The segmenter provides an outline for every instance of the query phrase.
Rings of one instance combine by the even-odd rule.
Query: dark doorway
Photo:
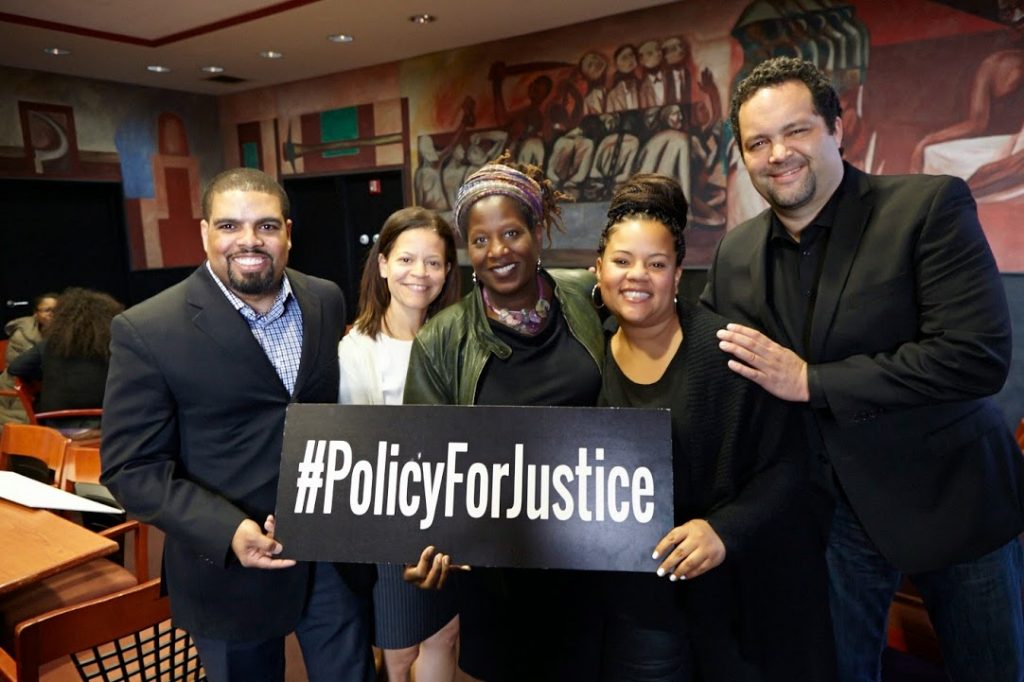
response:
[[[0,251],[0,322],[32,313],[26,302],[39,293],[61,290],[69,286],[81,286],[107,292],[123,303],[129,303],[128,273],[129,263],[121,183],[22,179],[0,179],[0,204],[4,210],[5,223]]]
[[[336,282],[344,293],[349,323],[357,314],[359,280],[366,257],[376,235],[388,216],[404,206],[402,170],[392,170],[353,174],[284,179],[283,183],[291,203],[291,218],[294,224],[288,265],[302,272]],[[371,181],[379,182],[379,193],[371,191]]]

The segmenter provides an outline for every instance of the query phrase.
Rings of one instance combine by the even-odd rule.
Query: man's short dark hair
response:
[[[730,123],[737,141],[743,151],[739,122],[739,108],[762,88],[776,86],[792,81],[803,82],[810,91],[815,112],[823,118],[830,133],[835,133],[835,121],[842,113],[838,95],[828,77],[811,62],[791,57],[776,57],[761,63],[745,78],[738,84],[733,96],[730,109]]]
[[[279,198],[283,217],[288,220],[290,211],[290,202],[284,189],[276,180],[262,171],[250,168],[235,168],[220,173],[213,178],[204,192],[202,199],[202,205],[203,219],[209,221],[212,213],[212,204],[214,195],[230,191],[262,192]]]

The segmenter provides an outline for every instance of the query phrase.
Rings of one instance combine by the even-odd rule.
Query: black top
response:
[[[784,505],[797,484],[799,463],[791,448],[783,448],[783,430],[789,409],[752,383],[727,368],[727,356],[719,349],[715,331],[724,327],[728,320],[704,309],[680,303],[678,311],[685,337],[662,377],[652,384],[640,385],[624,376],[610,350],[607,354],[599,406],[636,407],[664,407],[671,408],[676,524],[695,518],[705,518],[719,534],[731,555],[744,549],[745,544],[754,537],[762,524]]]
[[[737,638],[741,652],[755,660],[764,680],[829,679],[830,675],[804,674],[808,646],[815,650],[830,644],[823,546],[807,508],[806,472],[801,455],[800,430],[791,428],[792,409],[727,368],[727,355],[718,348],[716,333],[728,320],[703,308],[680,303],[678,311],[685,338],[660,379],[644,386],[627,379],[608,350],[599,406],[671,408],[676,524],[703,517],[724,542],[727,552],[724,563],[692,581],[670,584],[664,578],[655,584],[632,583],[625,603],[620,599],[619,606],[643,621],[687,622],[696,634],[725,630]],[[826,655],[825,667],[833,663]]]
[[[585,347],[571,335],[557,298],[553,296],[547,324],[536,336],[523,335],[494,320],[489,320],[493,332],[512,349],[508,359],[491,356],[481,374],[475,403],[479,405],[578,406],[593,406],[600,388],[600,373]]]
[[[800,232],[800,241],[795,240],[786,230],[775,214],[771,214],[771,233],[769,243],[769,298],[772,308],[792,343],[792,349],[802,357],[806,357],[817,291],[831,230],[843,192],[843,182],[812,222]]]
[[[42,388],[36,409],[41,412],[69,409],[102,408],[108,365],[108,361],[100,358],[65,357],[48,348],[45,340],[14,359],[9,369],[10,373],[23,379],[42,381]]]
[[[768,283],[769,299],[773,312],[788,337],[793,351],[803,358],[807,359],[815,304],[830,237],[840,202],[847,191],[856,192],[855,188],[847,188],[847,183],[855,183],[854,174],[846,173],[840,185],[813,221],[801,233],[800,242],[795,241],[787,232],[775,214],[771,213],[770,224]],[[815,478],[824,488],[835,492],[834,478],[819,426],[810,409],[805,406],[799,409],[805,431]]]

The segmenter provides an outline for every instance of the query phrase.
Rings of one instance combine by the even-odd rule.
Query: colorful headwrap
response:
[[[535,224],[539,224],[544,217],[542,188],[535,180],[523,173],[508,166],[500,164],[491,164],[484,166],[468,177],[459,190],[457,195],[454,214],[457,228],[464,236],[470,208],[475,202],[485,197],[493,195],[504,195],[517,200],[529,208]]]

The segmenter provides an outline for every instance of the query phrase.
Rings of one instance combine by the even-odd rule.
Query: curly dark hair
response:
[[[787,82],[796,81],[804,83],[810,92],[815,112],[823,118],[830,133],[834,133],[836,121],[841,115],[842,111],[838,95],[829,78],[811,62],[791,57],[776,57],[761,63],[745,78],[737,85],[730,105],[730,124],[742,152],[743,148],[739,122],[739,108],[761,89],[780,85]]]
[[[675,247],[675,265],[680,265],[684,259],[686,249],[684,231],[687,220],[688,203],[679,182],[675,178],[656,174],[637,174],[625,182],[616,192],[609,207],[607,224],[602,231],[597,251],[599,256],[603,255],[611,234],[618,225],[628,219],[648,219],[662,223],[671,233]]]
[[[386,279],[379,275],[378,258],[381,254],[387,258],[399,236],[408,230],[421,228],[433,230],[443,240],[445,263],[449,266],[442,289],[436,299],[427,307],[427,319],[460,297],[460,285],[454,232],[448,222],[433,211],[419,207],[408,207],[396,211],[387,218],[375,243],[368,254],[361,278],[359,300],[359,314],[354,323],[355,328],[373,339],[386,329],[385,314],[391,302],[391,296]]]
[[[113,317],[123,310],[124,306],[108,294],[83,288],[71,287],[60,294],[47,337],[47,347],[61,357],[74,358],[89,358],[109,360],[110,326]]]

